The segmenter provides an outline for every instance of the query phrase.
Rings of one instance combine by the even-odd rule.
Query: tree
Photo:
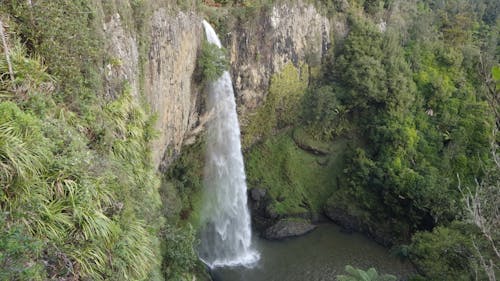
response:
[[[412,238],[412,242],[409,248],[410,259],[414,265],[418,268],[420,273],[425,276],[425,280],[440,281],[465,281],[474,279],[473,260],[473,248],[471,244],[470,237],[474,232],[468,225],[459,222],[455,222],[447,226],[438,226],[431,232],[418,232]]]

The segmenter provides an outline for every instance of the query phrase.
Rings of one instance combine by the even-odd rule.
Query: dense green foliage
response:
[[[168,169],[164,175],[160,191],[163,201],[164,214],[171,225],[176,225],[176,228],[171,227],[167,229],[169,242],[165,244],[164,259],[164,270],[166,273],[167,280],[189,280],[189,276],[186,272],[199,271],[203,276],[204,268],[193,249],[197,246],[198,241],[195,237],[197,231],[193,227],[198,227],[199,224],[202,194],[202,185],[204,161],[204,146],[203,140],[201,137],[195,144],[185,147],[182,154]]]
[[[2,212],[2,217],[0,222],[0,226],[5,229],[0,236],[0,247],[2,251],[0,254],[0,261],[1,267],[0,276],[0,280],[42,280],[43,266],[39,263],[34,263],[40,255],[42,243],[29,236],[23,226],[19,224],[7,226],[5,222],[4,214]]]
[[[18,44],[11,55],[16,78],[10,85],[5,79],[3,91],[11,93],[0,105],[1,118],[0,125],[2,140],[2,182],[1,205],[4,218],[2,222],[6,241],[15,234],[26,236],[22,241],[39,244],[39,250],[30,255],[34,268],[43,261],[49,264],[45,268],[51,276],[74,276],[89,277],[95,280],[121,280],[125,278],[142,279],[148,276],[157,263],[159,253],[155,252],[158,228],[150,225],[151,221],[161,221],[159,210],[159,198],[156,188],[158,181],[150,162],[147,144],[152,135],[150,119],[133,100],[128,92],[124,92],[118,99],[105,105],[104,111],[94,112],[93,131],[99,132],[98,136],[89,137],[88,123],[76,114],[56,104],[51,97],[52,93],[41,89],[43,83],[51,83],[40,61],[27,57],[22,47]],[[25,97],[19,96],[21,87],[26,90]],[[28,278],[42,278],[37,270],[35,275]],[[20,244],[20,250],[28,246]],[[138,191],[142,196],[133,196]]]
[[[493,122],[487,103],[474,96],[472,81],[467,79],[467,73],[448,74],[465,70],[441,63],[439,58],[434,57],[428,60],[419,61],[420,65],[412,74],[397,40],[389,29],[384,35],[365,22],[353,22],[353,28],[346,39],[335,66],[335,71],[326,78],[338,82],[338,94],[348,113],[350,122],[362,137],[362,141],[370,145],[355,148],[357,157],[348,165],[343,182],[346,194],[345,199],[354,197],[372,216],[372,220],[382,222],[396,217],[398,222],[408,223],[393,230],[400,236],[434,225],[437,221],[452,220],[457,213],[455,202],[460,200],[455,178],[457,173],[472,182],[474,175],[480,175],[480,164],[489,157],[489,138]],[[429,90],[431,82],[427,79],[437,79],[443,88]],[[416,53],[412,41],[409,48],[412,54]],[[363,175],[354,177],[359,171],[366,171]],[[434,51],[429,50],[427,54],[433,56]],[[418,60],[417,55],[413,55],[412,60]],[[457,78],[463,84],[459,88]],[[436,67],[442,68],[437,73]]]
[[[432,233],[428,232],[417,233],[413,238],[413,243],[410,249],[411,253],[417,265],[426,275],[430,276],[432,280],[470,280],[474,279],[474,272],[468,270],[473,267],[474,255],[470,237],[467,233],[463,226],[456,225],[452,225],[448,227],[436,227]]]
[[[1,10],[15,18],[10,23],[22,41],[28,47],[29,51],[36,51],[47,63],[48,72],[60,80],[56,85],[58,89],[53,94],[53,98],[59,101],[64,101],[73,111],[80,112],[87,110],[83,105],[90,104],[91,100],[95,98],[95,92],[100,90],[102,84],[99,71],[96,67],[105,58],[104,49],[100,47],[103,43],[99,35],[97,26],[98,22],[94,20],[96,16],[96,1],[85,0],[44,3],[42,7],[30,6],[29,1],[3,1]]]
[[[465,209],[463,187],[473,191],[481,186],[493,198],[497,198],[494,191],[500,188],[491,175],[497,173],[491,151],[499,140],[493,133],[498,127],[498,85],[494,77],[500,55],[498,47],[499,22],[497,18],[499,6],[493,1],[464,1],[421,1],[417,3],[390,1],[358,1],[348,9],[349,33],[344,37],[335,39],[336,45],[331,56],[322,64],[322,77],[311,82],[301,99],[302,113],[292,127],[300,128],[301,138],[295,142],[278,141],[288,138],[275,122],[269,130],[278,136],[264,139],[246,152],[249,186],[268,189],[275,206],[286,205],[281,214],[292,215],[298,206],[317,213],[317,206],[341,209],[360,220],[364,231],[376,236],[382,235],[396,244],[404,244],[399,253],[410,258],[424,277],[430,280],[468,280],[475,277],[486,278],[484,263],[498,264],[498,260],[483,231],[475,228],[479,224],[467,220],[464,225],[455,222],[464,220]],[[299,160],[293,156],[326,150],[336,146],[348,139],[338,162],[309,170],[303,155]],[[383,31],[378,23],[384,11],[395,13],[394,18],[386,16],[387,24]],[[326,1],[321,5],[332,6],[331,12],[346,9]],[[319,197],[305,196],[307,190],[318,190]],[[267,112],[270,119],[277,118],[279,112]],[[325,179],[319,190],[317,181]],[[496,243],[497,231],[490,242]],[[498,221],[494,215],[486,221]],[[267,100],[262,108],[270,107]],[[291,199],[304,203],[291,203]]]

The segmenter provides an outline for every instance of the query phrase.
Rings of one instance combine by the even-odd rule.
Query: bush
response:
[[[197,256],[194,249],[195,241],[195,230],[189,225],[177,228],[169,226],[163,232],[165,236],[164,247],[165,247],[164,252],[165,253],[164,260],[163,269],[166,275],[167,280],[191,280],[186,276],[189,276],[188,272],[194,269],[198,260]]]
[[[198,60],[198,68],[200,72],[202,82],[211,82],[215,81],[228,69],[229,65],[225,49],[217,47],[217,45],[207,42],[205,39],[202,44],[200,56]]]
[[[4,213],[0,213],[0,249],[2,249],[0,252],[0,280],[18,280],[22,281],[35,280],[45,280],[44,276],[43,265],[39,260],[43,244],[41,241],[35,239],[30,235],[26,231],[22,225],[14,224],[7,222]]]
[[[438,280],[443,281],[450,280],[474,280],[474,274],[471,270],[472,268],[471,263],[473,259],[473,250],[470,237],[470,233],[460,225],[455,224],[448,227],[439,226],[431,232],[421,232],[414,235],[410,248],[410,258],[414,263],[425,275],[430,280]]]

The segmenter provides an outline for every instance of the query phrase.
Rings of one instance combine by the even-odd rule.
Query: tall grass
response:
[[[4,279],[43,280],[50,278],[72,278],[88,280],[146,280],[152,272],[159,271],[161,258],[157,237],[162,220],[159,212],[160,202],[157,190],[159,181],[150,159],[148,144],[154,134],[151,130],[152,120],[126,89],[115,101],[108,102],[104,111],[92,106],[91,116],[82,117],[74,113],[63,104],[52,100],[53,87],[46,86],[57,81],[45,72],[46,68],[38,57],[29,57],[21,44],[15,44],[11,54],[16,80],[7,79],[4,57],[0,58],[0,91],[6,94],[0,103],[0,210],[2,226],[0,240],[10,242],[6,255],[0,255],[0,272],[9,272]],[[19,254],[20,248],[25,258],[16,258]],[[94,125],[88,120],[99,120]]]

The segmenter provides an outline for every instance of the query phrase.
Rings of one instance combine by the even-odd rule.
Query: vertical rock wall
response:
[[[166,167],[180,152],[184,138],[196,121],[196,106],[200,93],[193,83],[193,75],[196,65],[197,52],[202,38],[201,17],[194,14],[178,13],[175,17],[171,17],[161,8],[153,14],[151,34],[152,40],[144,70],[145,82],[144,90],[148,101],[152,109],[158,116],[156,127],[159,133],[159,137],[155,142],[153,147],[155,164],[159,164],[162,159]]]
[[[123,26],[119,12],[113,15],[102,25],[108,42],[108,52],[112,61],[105,66],[106,87],[108,94],[125,82],[130,86],[133,96],[139,99],[143,99],[140,95],[141,86],[144,93],[144,98],[157,117],[156,128],[158,136],[152,145],[154,165],[159,166],[167,166],[180,152],[185,136],[197,122],[198,116],[196,108],[200,95],[199,90],[193,82],[193,76],[196,65],[197,52],[201,42],[202,36],[201,17],[193,13],[176,12],[168,11],[163,7],[153,12],[147,29],[149,33],[142,37],[149,42],[145,55],[145,61],[140,62],[139,49],[139,36]]]
[[[272,7],[270,11],[263,10],[259,16],[249,21],[239,22],[236,31],[232,33],[231,42],[231,51],[232,73],[234,78],[239,112],[244,126],[247,115],[255,111],[265,100],[271,76],[275,73],[280,72],[287,63],[291,62],[296,66],[304,62],[310,65],[317,65],[326,54],[331,44],[330,33],[330,21],[318,12],[314,5],[297,1],[293,3],[280,3]]]

